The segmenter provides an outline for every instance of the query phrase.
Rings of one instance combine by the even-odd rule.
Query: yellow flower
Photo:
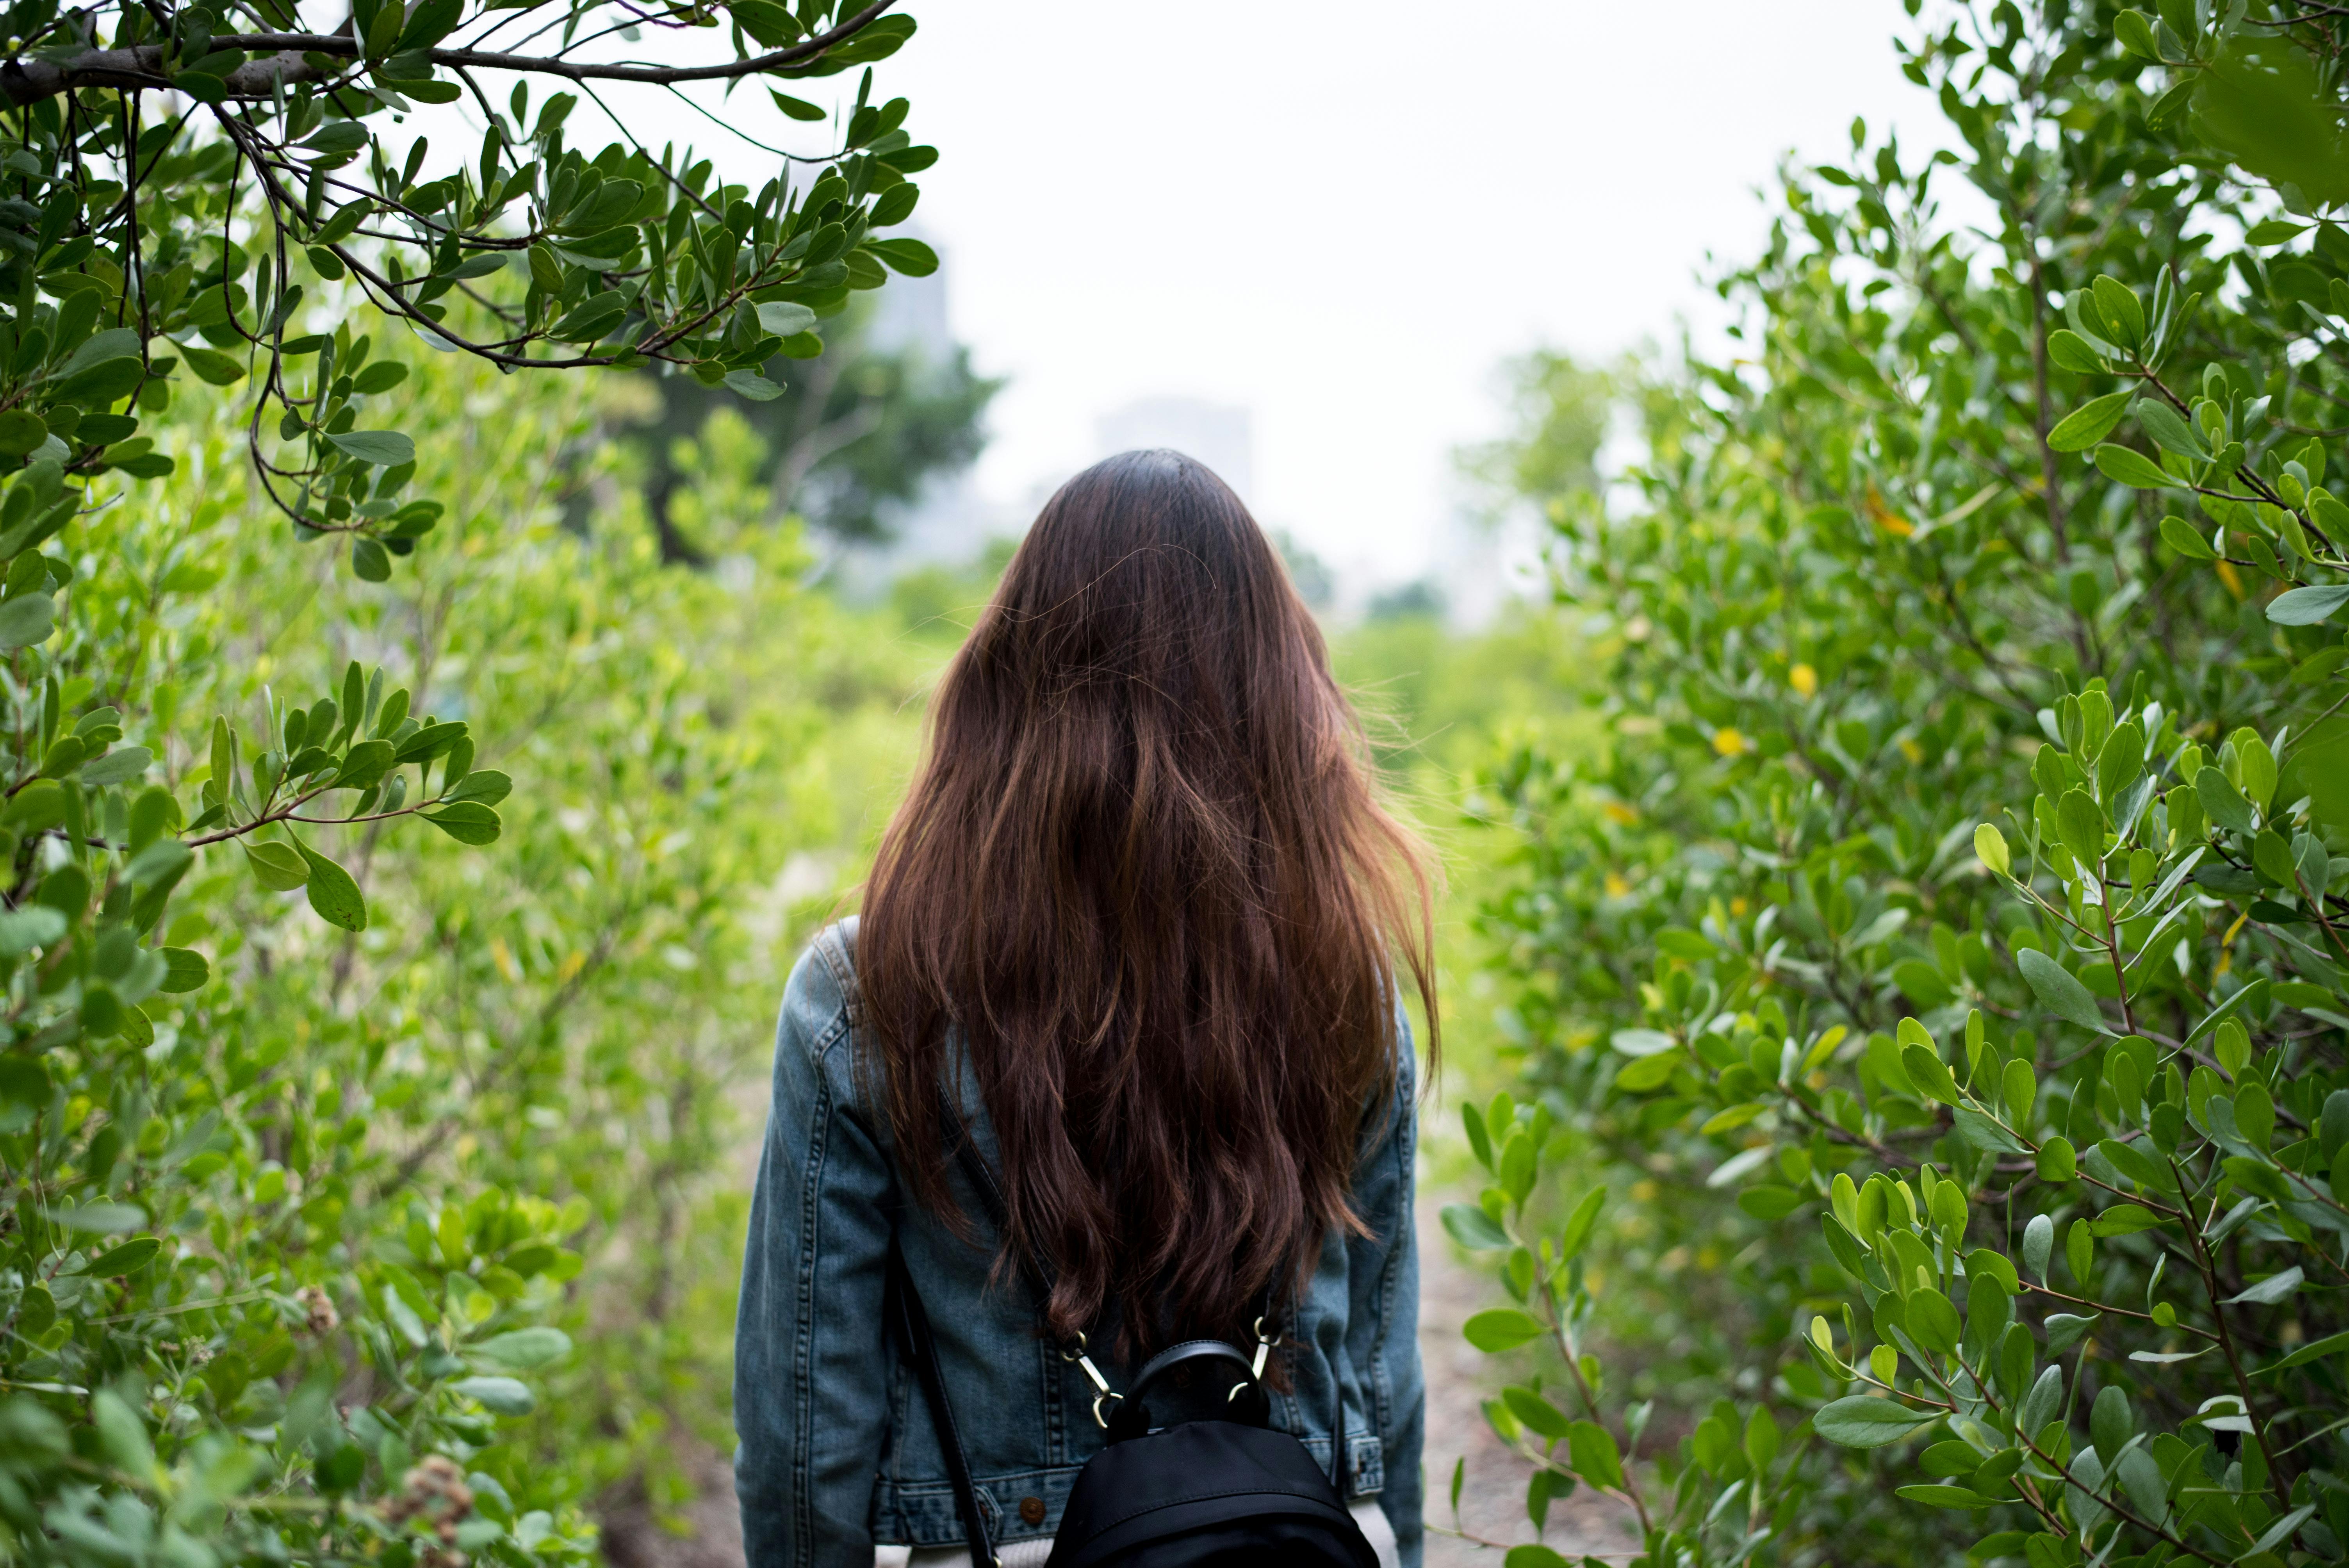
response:
[[[1725,758],[1733,758],[1752,749],[1752,744],[1738,729],[1725,726],[1716,730],[1713,738],[1713,745],[1717,753]]]
[[[1816,670],[1806,663],[1795,664],[1789,672],[1789,684],[1799,696],[1806,700],[1815,695],[1819,683]]]
[[[1601,807],[1602,814],[1610,820],[1620,825],[1635,825],[1640,820],[1639,811],[1623,802],[1610,800],[1603,803]]]
[[[1628,882],[1617,872],[1610,871],[1605,874],[1604,881],[1605,892],[1609,897],[1619,898],[1628,895],[1630,890]]]
[[[1912,738],[1903,737],[1897,743],[1901,752],[1912,765],[1921,763],[1924,758],[1924,751]]]

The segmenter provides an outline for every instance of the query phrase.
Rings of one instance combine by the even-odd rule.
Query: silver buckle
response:
[[[1112,1388],[1088,1354],[1088,1341],[1081,1330],[1076,1334],[1074,1351],[1065,1348],[1061,1353],[1064,1362],[1073,1363],[1082,1370],[1096,1390],[1092,1408],[1093,1418],[1098,1425],[1105,1429],[1107,1422],[1103,1410],[1104,1401],[1123,1399],[1123,1396]]]

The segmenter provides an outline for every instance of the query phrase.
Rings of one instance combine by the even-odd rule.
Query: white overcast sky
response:
[[[910,132],[941,149],[915,221],[946,256],[953,325],[985,373],[1008,376],[977,483],[999,502],[1023,502],[1093,457],[1099,417],[1142,397],[1176,395],[1245,407],[1254,417],[1254,507],[1360,580],[1402,581],[1439,563],[1455,500],[1452,450],[1501,429],[1497,365],[1539,344],[1597,356],[1720,319],[1702,284],[1707,253],[1741,258],[1760,247],[1768,219],[1760,193],[1784,154],[1843,157],[1855,114],[1937,146],[1948,139],[1929,97],[1901,77],[1890,39],[1907,23],[1897,0],[1496,0],[1441,5],[1386,0],[917,0],[918,36],[876,72],[876,96],[911,98]],[[755,89],[736,92],[722,113],[765,137],[784,137],[781,119]],[[672,110],[634,129],[714,145],[713,128]],[[846,75],[808,85],[822,102],[854,90]],[[769,160],[727,164],[755,181]]]

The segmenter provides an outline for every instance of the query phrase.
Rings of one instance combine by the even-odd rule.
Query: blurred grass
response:
[[[1364,716],[1382,777],[1395,804],[1435,849],[1444,878],[1436,913],[1437,992],[1442,1021],[1442,1071],[1421,1124],[1424,1182],[1446,1187],[1464,1181],[1470,1165],[1455,1108],[1464,1097],[1481,1100],[1515,1078],[1520,1051],[1509,1036],[1475,924],[1476,910],[1502,881],[1516,839],[1508,825],[1493,823],[1475,809],[1478,772],[1502,749],[1530,738],[1568,745],[1585,725],[1578,641],[1570,627],[1544,605],[1506,606],[1489,626],[1455,631],[1433,614],[1405,614],[1330,630],[1332,666]],[[1414,998],[1413,1024],[1424,1047],[1427,1022]]]

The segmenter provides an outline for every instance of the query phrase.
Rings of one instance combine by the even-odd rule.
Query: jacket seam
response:
[[[822,1072],[815,1074],[817,1103],[812,1129],[802,1188],[801,1233],[805,1239],[800,1262],[794,1344],[795,1361],[800,1370],[795,1395],[795,1423],[792,1488],[796,1561],[804,1567],[811,1562],[813,1546],[814,1341],[816,1321],[815,1289],[821,1249],[821,1191],[833,1109],[829,1081]]]
[[[842,998],[842,1015],[849,1031],[862,1034],[863,1012],[861,989],[837,925],[823,933],[814,944],[815,952],[832,975]],[[819,1051],[819,1056],[837,1040],[825,1040]]]
[[[1393,1431],[1393,1405],[1388,1363],[1388,1343],[1392,1332],[1395,1299],[1399,1290],[1403,1260],[1412,1240],[1402,1228],[1413,1222],[1404,1200],[1409,1173],[1409,1136],[1414,1120],[1412,1107],[1397,1104],[1398,1123],[1394,1130],[1395,1235],[1389,1247],[1381,1277],[1375,1317],[1372,1358],[1372,1397],[1377,1402],[1376,1426],[1382,1450],[1392,1445]],[[1397,1093],[1400,1099],[1402,1090],[1399,1080]]]

